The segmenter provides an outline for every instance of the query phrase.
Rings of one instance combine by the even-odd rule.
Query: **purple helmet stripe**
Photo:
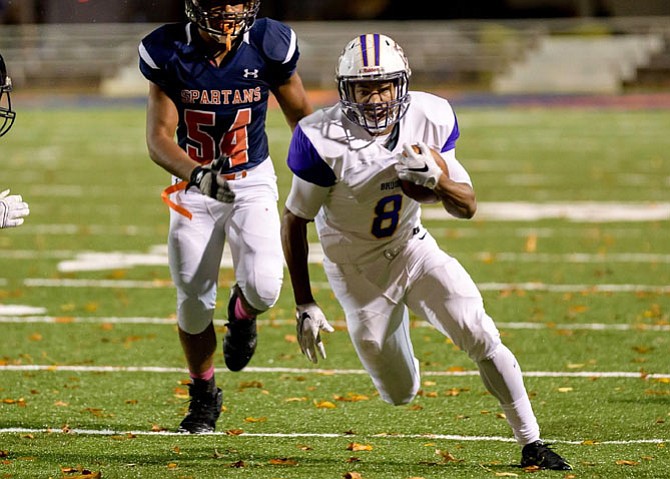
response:
[[[368,66],[367,45],[367,36],[365,35],[360,35],[362,55],[363,65],[367,67]]]
[[[380,36],[379,34],[375,34],[373,35],[374,41],[375,61],[375,66],[380,66]]]

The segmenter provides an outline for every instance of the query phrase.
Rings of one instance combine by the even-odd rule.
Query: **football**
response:
[[[435,192],[428,188],[406,180],[400,180],[400,183],[402,191],[405,195],[420,203],[429,204],[438,202],[439,198]],[[445,174],[448,175],[448,170],[445,161],[439,153],[431,148],[430,150],[433,157]],[[411,145],[415,152],[419,153],[421,149],[416,145]]]

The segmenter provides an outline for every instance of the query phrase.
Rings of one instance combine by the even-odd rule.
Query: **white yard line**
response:
[[[0,372],[24,372],[28,371],[33,372],[41,371],[48,372],[118,373],[152,373],[187,374],[187,370],[183,368],[148,366],[90,366],[68,365],[13,365],[0,365]],[[645,374],[638,372],[612,371],[607,372],[589,371],[570,372],[558,371],[529,371],[523,373],[525,377],[548,378],[599,378],[638,379],[670,379],[670,374],[658,373]],[[367,375],[367,372],[361,369],[332,369],[310,368],[262,367],[248,367],[243,370],[248,373],[265,374],[320,374],[328,376],[341,375]],[[455,377],[472,376],[479,376],[479,371],[475,370],[468,371],[423,371],[421,376],[451,376]],[[227,369],[217,369],[216,372],[220,374],[227,373]]]
[[[474,253],[469,252],[449,251],[453,255],[459,257],[468,257],[473,256],[480,261],[515,262],[570,263],[581,264],[604,263],[618,263],[665,264],[670,263],[670,254],[632,253],[607,253],[601,254],[579,253],[527,253],[483,251]],[[118,251],[104,252],[64,250],[54,250],[44,251],[11,249],[7,250],[0,250],[0,259],[21,260],[55,259],[72,261],[78,259],[82,261],[87,259],[94,260],[99,258],[107,261],[116,269],[135,265],[148,266],[163,265],[167,267],[167,250],[155,245],[149,253],[127,252]],[[317,243],[309,243],[309,249],[313,253],[312,261],[319,264],[322,260],[321,246]],[[525,230],[524,236],[538,233]],[[227,263],[223,262],[222,267],[227,267]]]
[[[144,317],[85,317],[63,316],[29,315],[22,315],[18,313],[11,313],[3,315],[3,305],[0,305],[0,324],[69,324],[73,323],[86,324],[127,324],[150,325],[167,325],[172,326],[176,325],[176,320],[172,318]],[[631,319],[631,323],[561,323],[513,322],[497,321],[496,325],[501,329],[530,330],[539,330],[543,329],[558,330],[622,331],[670,332],[670,325],[659,325],[639,323]],[[257,320],[259,326],[293,326],[295,323],[294,319],[261,319]],[[411,326],[433,328],[429,323],[422,321],[414,321]],[[331,321],[331,324],[337,327],[345,328],[347,324],[343,321]],[[214,320],[215,326],[224,326],[227,320]]]
[[[337,433],[245,433],[232,435],[225,432],[214,432],[197,435],[201,436],[217,436],[267,438],[364,438],[372,439],[381,438],[392,440],[405,439],[440,440],[477,442],[482,441],[514,443],[514,439],[509,437],[489,436],[472,436],[437,434],[382,434],[364,435]],[[141,436],[170,436],[195,437],[187,434],[170,431],[128,431],[104,429],[100,430],[90,429],[75,429],[54,427],[55,428],[0,428],[0,434],[57,434],[103,436],[122,436],[126,435]],[[670,442],[668,439],[640,439],[604,441],[592,441],[591,444],[600,445],[658,444]],[[583,444],[586,440],[563,440],[546,438],[545,441],[554,444],[563,444],[578,445]]]
[[[540,203],[535,202],[483,202],[478,204],[476,220],[505,221],[536,221],[544,219],[559,219],[577,222],[595,223],[620,221],[627,222],[665,221],[670,219],[670,203],[655,203],[579,202]],[[435,207],[424,207],[421,214],[424,219],[440,220],[449,218],[448,213],[441,208]]]
[[[611,293],[622,292],[647,292],[661,294],[670,293],[670,286],[664,285],[618,284],[550,284],[538,282],[512,283],[502,283],[491,282],[478,284],[480,291],[495,291],[518,290],[528,291],[569,292]],[[110,280],[70,279],[28,278],[23,280],[23,284],[27,287],[80,288],[141,289],[174,288],[171,280]],[[312,285],[319,288],[328,288],[329,284],[325,282],[313,282]]]

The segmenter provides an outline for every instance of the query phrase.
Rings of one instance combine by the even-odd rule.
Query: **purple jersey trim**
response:
[[[456,145],[456,140],[459,138],[460,134],[458,123],[456,116],[454,114],[454,126],[449,137],[442,148],[440,152],[445,152],[454,149]]]
[[[295,175],[308,182],[323,187],[332,187],[336,182],[336,177],[333,171],[323,160],[318,153],[309,139],[304,133],[299,125],[295,130],[288,150],[287,164],[290,169]]]

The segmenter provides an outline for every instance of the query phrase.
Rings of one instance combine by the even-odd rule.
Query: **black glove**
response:
[[[198,166],[192,171],[189,183],[188,182],[187,190],[194,186],[198,188],[202,194],[208,196],[224,203],[233,203],[236,194],[230,188],[230,186],[220,173],[229,165],[229,157],[224,155],[204,166]]]

